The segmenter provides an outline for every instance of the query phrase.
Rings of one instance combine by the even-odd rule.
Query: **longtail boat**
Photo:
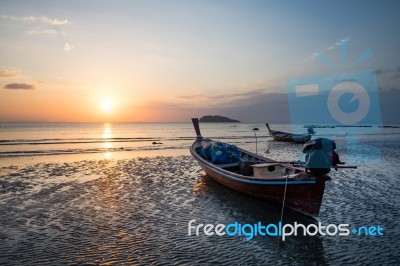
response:
[[[294,134],[280,131],[272,130],[270,128],[268,123],[266,123],[270,136],[276,141],[288,142],[305,143],[312,139],[310,134]]]
[[[245,194],[261,199],[281,204],[284,202],[284,206],[310,216],[317,216],[319,213],[325,189],[325,182],[332,179],[324,173],[331,171],[328,165],[329,170],[317,175],[303,167],[299,167],[285,162],[278,162],[272,159],[261,156],[229,144],[206,138],[203,138],[200,131],[199,122],[197,118],[193,118],[192,120],[196,133],[196,139],[189,149],[192,156],[199,164],[209,177],[227,187]],[[218,162],[218,156],[221,156],[223,152],[228,153],[224,156],[229,160],[224,162]],[[204,152],[211,149],[211,155]]]

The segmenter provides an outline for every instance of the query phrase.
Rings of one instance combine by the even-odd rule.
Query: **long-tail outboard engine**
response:
[[[337,164],[344,164],[340,160],[338,154],[334,151],[336,148],[336,144],[333,140],[325,138],[319,138],[308,141],[303,147],[303,151],[306,155],[305,157],[306,171],[307,171],[316,176],[324,175],[329,173],[332,166],[337,166]]]

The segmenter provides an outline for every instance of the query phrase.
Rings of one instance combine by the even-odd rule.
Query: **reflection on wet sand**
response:
[[[110,159],[112,157],[112,153],[110,152],[106,152],[103,154],[105,159]]]
[[[104,142],[103,147],[109,149],[107,148],[112,148],[112,142]]]
[[[105,151],[103,154],[105,159],[109,159],[112,157],[112,153],[110,151],[113,145],[112,146],[112,142],[108,141],[107,140],[113,137],[112,132],[112,128],[110,123],[104,123],[103,134],[103,139],[106,140],[103,144],[103,149],[104,147]]]
[[[113,137],[112,132],[111,124],[109,123],[105,123],[104,126],[103,130],[103,134],[102,135],[104,139],[109,139]]]
[[[227,224],[237,222],[243,224],[256,224],[259,222],[264,225],[280,223],[281,206],[245,195],[224,187],[207,176],[201,175],[197,181],[193,188],[193,195],[198,196],[202,193],[208,197],[212,198],[215,205],[219,206],[218,212],[224,214],[224,219],[213,222]],[[258,249],[263,249],[268,253],[270,257],[266,258],[266,254],[260,254],[254,253],[252,262],[258,265],[271,264],[275,259],[277,263],[302,264],[307,264],[310,260],[310,250],[312,250],[313,261],[318,265],[327,265],[327,260],[324,254],[324,249],[322,241],[319,236],[305,236],[299,235],[295,236],[287,237],[285,241],[279,240],[279,247],[277,247],[278,238],[269,236],[255,236],[250,242]],[[285,209],[282,224],[289,224],[300,223],[306,226],[310,224],[314,224],[317,222],[313,218],[302,215],[289,209]]]

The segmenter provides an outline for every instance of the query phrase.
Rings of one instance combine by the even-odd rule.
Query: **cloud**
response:
[[[19,70],[12,68],[0,67],[0,77],[4,77],[6,78],[10,77],[14,77],[18,75],[20,72]]]
[[[65,43],[64,47],[64,51],[69,51],[74,48],[74,45],[73,45],[69,43]]]
[[[5,84],[4,89],[8,89],[19,90],[19,89],[26,90],[31,90],[36,89],[34,85],[23,83],[11,83],[6,85]]]
[[[381,75],[392,72],[392,70],[386,69],[378,69],[375,71],[376,75]]]
[[[340,40],[340,41],[328,46],[328,48],[323,51],[325,52],[315,52],[311,54],[310,59],[315,59],[317,58],[319,54],[323,54],[331,52],[341,45],[342,44],[348,43],[350,41],[350,37],[346,37]]]
[[[393,78],[396,79],[400,78],[400,67],[398,68],[393,72],[395,72],[395,76],[394,74]]]
[[[186,121],[192,116],[214,115],[212,114],[222,115],[249,122],[258,121],[283,122],[289,121],[287,97],[286,93],[271,93],[262,89],[258,89],[240,93],[235,93],[223,95],[190,95],[173,97],[160,101],[152,101],[147,103],[141,107],[143,111],[156,112],[159,114],[167,114],[181,121]]]
[[[67,19],[62,20],[60,19],[52,19],[46,16],[31,16],[19,17],[4,15],[0,15],[1,18],[15,21],[19,21],[26,22],[30,23],[35,22],[51,25],[64,25],[69,23]]]
[[[383,76],[381,75],[391,74],[393,73],[394,75],[390,77],[394,79],[399,79],[400,77],[400,68],[395,68],[397,69],[378,69],[375,71],[376,75]],[[388,77],[387,75],[386,77]]]
[[[58,26],[63,26],[69,24],[69,20],[65,19],[50,18],[46,16],[29,16],[19,17],[7,15],[2,14],[4,15],[0,15],[0,19],[3,19],[16,22],[28,24],[26,34],[31,35],[58,35],[64,44],[64,51],[70,51],[74,46],[64,40],[64,37],[60,30]]]
[[[46,29],[42,30],[33,30],[27,31],[27,34],[32,35],[47,34],[54,35],[58,33],[56,30],[50,29]]]
[[[247,92],[230,94],[218,95],[197,95],[177,96],[170,99],[173,103],[181,107],[193,107],[193,106],[206,108],[218,106],[219,107],[228,107],[236,105],[247,101],[251,98],[256,98],[266,93],[262,88],[257,90],[252,90]]]
[[[190,95],[174,97],[167,99],[150,101],[141,106],[136,106],[130,107],[137,109],[134,111],[150,114],[152,119],[158,119],[161,117],[163,121],[181,121],[190,121],[190,117],[200,117],[206,115],[221,115],[230,117],[245,122],[260,122],[283,123],[290,123],[290,113],[287,93],[283,92],[279,93],[272,93],[265,90],[252,90],[247,92],[224,95]],[[400,99],[400,89],[379,89],[380,102],[382,118],[384,123],[398,123],[400,122],[397,110]],[[311,102],[303,101],[293,102],[295,109],[301,108],[305,105],[314,104]],[[309,123],[314,118],[310,117],[304,117],[304,123]],[[328,97],[328,91],[325,96]]]
[[[400,118],[398,114],[398,104],[400,101],[400,89],[394,88],[390,88],[392,89],[380,89],[379,92],[380,103],[382,119],[384,124],[396,124],[400,123]]]

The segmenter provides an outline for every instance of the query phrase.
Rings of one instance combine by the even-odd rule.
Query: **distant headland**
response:
[[[228,118],[228,117],[221,116],[215,115],[206,115],[208,116],[204,116],[199,119],[200,122],[205,122],[222,123],[240,123],[240,121]]]

